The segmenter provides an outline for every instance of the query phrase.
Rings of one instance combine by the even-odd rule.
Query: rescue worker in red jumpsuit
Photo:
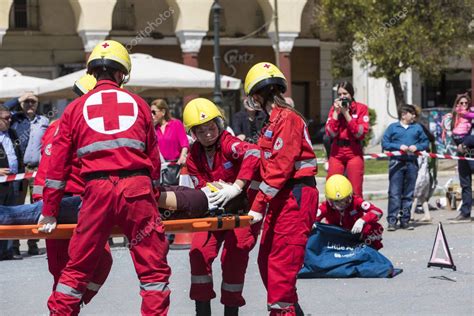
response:
[[[183,118],[184,124],[191,132],[196,141],[193,145],[187,158],[187,168],[196,188],[205,187],[207,183],[223,180],[220,184],[224,187],[210,196],[210,202],[223,207],[232,199],[240,195],[250,185],[250,181],[258,170],[260,153],[257,146],[243,141],[233,136],[225,130],[223,117],[215,104],[205,98],[198,98],[189,102],[184,109]],[[222,246],[221,262],[222,270],[221,303],[225,305],[225,316],[237,315],[239,307],[245,305],[245,300],[242,295],[246,270],[249,258],[249,253],[256,243],[259,227],[245,227],[232,230],[211,232],[202,232],[194,233],[190,253],[191,275],[191,283],[190,298],[196,301],[196,315],[211,315],[210,300],[216,297],[213,287],[212,264]],[[255,190],[248,190],[253,191],[253,197],[257,194]],[[253,198],[249,191],[249,201]]]
[[[383,214],[382,210],[358,196],[353,194],[352,186],[349,180],[342,175],[333,175],[326,181],[325,190],[326,201],[320,204],[316,217],[317,222],[338,226],[350,231],[354,234],[360,234],[365,244],[377,250],[383,248],[382,239],[383,228],[378,222],[381,218]]]
[[[330,137],[332,141],[329,159],[329,164],[327,178],[335,174],[346,174],[354,189],[354,194],[362,197],[364,168],[363,149],[362,141],[369,130],[369,117],[367,105],[354,101],[354,88],[348,81],[340,83],[337,87],[338,98],[334,102],[328,115],[328,119],[326,125],[326,134]]]
[[[158,191],[155,187],[159,184],[160,170],[159,153],[151,116],[148,105],[143,99],[120,88],[130,73],[131,63],[128,53],[124,46],[115,41],[108,40],[96,45],[87,62],[87,71],[97,79],[97,85],[93,90],[72,102],[66,109],[61,119],[58,133],[53,142],[51,157],[43,192],[44,204],[39,223],[42,231],[51,232],[56,226],[56,219],[59,203],[64,193],[65,181],[69,177],[73,153],[76,152],[81,164],[81,175],[85,181],[83,201],[77,226],[71,239],[69,251],[70,259],[61,274],[59,281],[48,302],[51,314],[66,315],[79,314],[81,301],[114,225],[119,226],[130,241],[130,251],[140,283],[140,294],[142,298],[141,311],[143,315],[167,315],[170,291],[168,285],[170,270],[166,258],[169,247],[165,238],[163,224],[157,210]]]
[[[54,136],[57,132],[60,120],[56,120],[50,124],[42,138],[41,145],[41,158],[34,182],[32,195],[35,202],[43,199],[43,191],[46,174],[48,168],[51,155],[51,149]],[[69,259],[68,250],[70,239],[45,239],[47,255],[48,267],[54,279],[53,287],[54,292],[62,270],[66,265]],[[112,263],[112,258],[109,245],[107,243],[104,248],[103,253],[95,269],[92,277],[82,298],[82,302],[88,304],[98,291],[105,281],[110,271]],[[72,169],[70,176],[67,180],[64,192],[64,196],[82,195],[84,188],[84,181],[79,174],[80,170],[80,163],[75,154],[73,154]],[[73,89],[80,97],[95,87],[96,81],[93,76],[86,74],[75,82]]]
[[[283,95],[287,87],[287,82],[281,71],[271,63],[264,62],[254,65],[249,71],[245,80],[245,89],[248,105],[257,110],[265,111],[269,116],[267,125],[262,129],[258,144],[261,154],[260,174],[262,179],[257,195],[248,214],[252,216],[254,223],[262,220],[267,209],[258,259],[258,263],[262,279],[268,293],[267,302],[270,315],[303,315],[296,292],[296,278],[304,260],[305,246],[312,226],[314,222],[318,203],[318,192],[315,179],[317,164],[305,120],[299,113],[286,103]]]

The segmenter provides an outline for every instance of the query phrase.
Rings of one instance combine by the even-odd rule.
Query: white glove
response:
[[[242,189],[235,183],[231,185],[223,182],[218,183],[223,187],[223,188],[218,191],[211,194],[209,200],[209,202],[223,206],[225,206],[230,200],[239,195],[242,191]]]
[[[210,197],[213,193],[209,187],[207,186],[203,187],[200,190],[204,192],[206,196],[208,203],[208,210],[214,210],[218,208],[218,205],[210,202]]]
[[[262,214],[251,210],[251,211],[247,212],[249,213],[247,214],[253,218],[250,220],[250,223],[251,225],[261,221],[263,219],[263,215]]]
[[[359,218],[354,224],[351,231],[352,234],[357,234],[361,232],[365,224],[365,221],[361,218]]]
[[[38,225],[44,225],[40,227],[39,226],[38,231],[46,233],[50,233],[56,228],[57,222],[55,217],[53,216],[44,216],[41,214],[39,219],[38,221]]]

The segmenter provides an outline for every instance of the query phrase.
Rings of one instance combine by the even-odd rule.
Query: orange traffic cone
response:
[[[170,244],[170,249],[177,250],[186,249],[190,249],[193,236],[193,233],[176,233],[172,244]]]

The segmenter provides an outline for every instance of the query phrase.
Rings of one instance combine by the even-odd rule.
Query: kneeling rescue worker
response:
[[[350,181],[344,175],[333,175],[327,181],[325,187],[325,192],[326,200],[319,207],[315,221],[341,227],[350,231],[354,234],[361,234],[361,239],[369,246],[377,250],[382,248],[382,238],[383,228],[378,222],[381,218],[383,214],[382,210],[359,196],[353,194],[353,189]]]
[[[209,197],[211,202],[224,208],[229,201],[237,197],[243,199],[241,193],[245,192],[258,169],[260,153],[256,145],[244,142],[225,131],[223,118],[220,111],[214,103],[204,98],[198,98],[189,102],[184,109],[183,118],[184,124],[196,140],[187,159],[187,168],[196,188],[206,187],[206,183],[222,180],[222,189],[214,193]],[[196,312],[198,316],[211,315],[210,300],[216,297],[213,287],[212,268],[212,263],[217,256],[222,245],[221,263],[222,269],[221,301],[225,306],[224,315],[229,316],[237,315],[240,306],[245,305],[245,300],[242,295],[246,270],[249,258],[249,253],[256,243],[260,225],[254,225],[250,227],[237,228],[232,230],[194,233],[190,252],[191,274],[191,283],[190,298],[196,301]],[[248,189],[248,197],[251,202],[255,196],[256,190]]]
[[[58,134],[53,142],[52,150],[55,154],[51,158],[46,177],[44,192],[44,208],[38,224],[43,224],[42,229],[51,232],[56,226],[56,217],[69,173],[73,152],[76,152],[81,164],[81,175],[86,182],[83,197],[83,202],[77,227],[70,241],[69,261],[63,270],[56,289],[49,298],[48,306],[52,315],[75,315],[79,313],[81,301],[113,226],[118,225],[130,241],[130,252],[140,283],[140,294],[142,298],[141,311],[143,315],[167,315],[170,292],[168,287],[170,271],[166,258],[168,246],[164,233],[164,227],[157,209],[158,189],[160,170],[159,153],[150,111],[146,102],[138,96],[119,88],[128,78],[131,68],[130,56],[124,46],[114,41],[108,40],[100,43],[94,48],[87,62],[87,71],[97,79],[97,84],[93,90],[72,102],[66,109],[60,122]]]
[[[259,190],[249,213],[253,218],[253,222],[261,221],[266,212],[258,259],[258,263],[262,279],[268,293],[267,304],[271,315],[304,315],[297,301],[296,277],[303,263],[306,243],[315,218],[315,213],[318,203],[318,192],[315,179],[317,168],[316,156],[313,151],[306,122],[302,116],[285,101],[283,94],[287,88],[287,82],[282,72],[271,63],[263,62],[255,65],[249,70],[245,80],[245,89],[248,105],[255,110],[264,111],[268,117],[268,124],[263,128],[258,143],[261,154],[260,175],[262,179]]]

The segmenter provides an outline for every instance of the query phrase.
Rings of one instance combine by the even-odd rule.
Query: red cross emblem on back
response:
[[[87,106],[87,111],[89,119],[92,119],[102,117],[104,122],[104,130],[107,131],[120,129],[119,116],[134,116],[134,108],[133,103],[125,102],[120,104],[117,99],[117,92],[103,92],[102,95],[102,104],[95,104]]]
[[[108,48],[106,47],[111,46],[106,42],[102,44],[103,49],[104,48]]]

